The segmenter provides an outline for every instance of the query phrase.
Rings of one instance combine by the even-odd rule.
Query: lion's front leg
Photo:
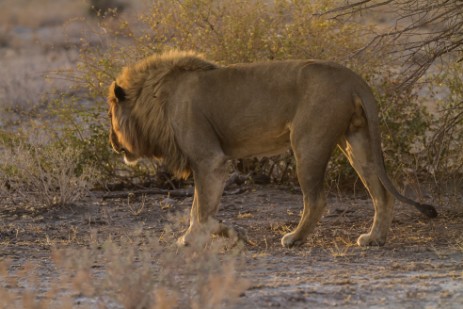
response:
[[[190,213],[190,224],[188,230],[178,239],[177,243],[180,245],[184,245],[201,244],[209,240],[211,234],[222,234],[227,235],[227,231],[223,228],[224,224],[220,223],[214,216],[217,212],[220,201],[220,196],[215,203],[201,203],[200,201],[205,199],[200,198],[200,193],[198,192],[197,185],[196,185],[192,207]]]
[[[224,188],[226,176],[226,169],[225,160],[209,160],[203,164],[198,164],[193,170],[195,185],[194,198],[190,214],[190,225],[186,233],[177,241],[181,245],[186,245],[196,243],[202,243],[209,238],[211,234],[219,234],[237,240],[238,236],[235,231],[218,221],[214,216],[216,215]]]

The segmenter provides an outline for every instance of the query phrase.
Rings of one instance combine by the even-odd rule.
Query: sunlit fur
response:
[[[144,59],[132,66],[125,67],[109,88],[108,100],[112,117],[111,140],[114,148],[114,143],[126,150],[126,162],[132,162],[141,157],[155,157],[162,160],[166,167],[178,177],[186,178],[190,173],[188,161],[178,147],[165,106],[166,101],[169,97],[169,88],[165,86],[171,79],[175,77],[173,73],[181,71],[188,71],[211,70],[218,67],[214,64],[205,60],[199,55],[192,52],[169,52],[161,55],[154,55]],[[127,98],[122,102],[118,102],[113,90],[116,84],[124,89]]]

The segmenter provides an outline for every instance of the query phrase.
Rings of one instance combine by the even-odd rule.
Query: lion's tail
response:
[[[433,205],[419,203],[399,193],[388,176],[385,167],[383,153],[381,147],[380,133],[378,121],[369,121],[368,123],[369,133],[371,141],[372,152],[377,170],[377,174],[381,182],[390,193],[400,201],[414,206],[422,213],[428,217],[433,218],[437,216],[437,211]],[[367,120],[373,120],[378,118],[377,102],[368,86],[366,86],[358,92],[354,94],[355,105],[360,104],[362,107],[366,116]]]

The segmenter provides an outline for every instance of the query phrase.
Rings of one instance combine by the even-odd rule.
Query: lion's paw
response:
[[[384,246],[386,239],[384,238],[372,237],[370,233],[366,234],[363,234],[358,238],[357,243],[360,246]]]
[[[282,246],[288,248],[299,246],[300,246],[304,243],[304,239],[302,239],[299,237],[293,232],[294,233],[289,233],[285,235],[284,236],[281,240]]]
[[[187,246],[189,245],[189,241],[188,243],[186,235],[182,235],[182,236],[178,238],[177,243],[177,245],[183,247],[183,246]]]
[[[177,243],[178,246],[189,246],[191,245],[196,246],[200,246],[207,242],[209,239],[210,235],[201,231],[195,231],[193,232],[189,229],[185,234],[178,238]]]

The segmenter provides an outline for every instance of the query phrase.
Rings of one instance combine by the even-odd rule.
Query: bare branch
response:
[[[385,49],[385,44],[390,47],[390,53],[397,55],[403,64],[408,64],[408,69],[401,80],[401,88],[406,88],[413,85],[429,68],[436,60],[453,52],[462,52],[463,48],[463,1],[457,0],[391,0],[383,1],[363,0],[336,8],[322,14],[332,18],[338,18],[342,16],[351,16],[362,11],[366,11],[380,7],[388,7],[397,14],[395,26],[387,32],[377,34],[362,48],[357,51],[355,55],[367,50]],[[455,61],[463,59],[459,54]]]
[[[389,0],[378,3],[370,4],[372,5],[367,5],[363,7],[363,5],[364,5],[374,1],[372,0],[365,0],[361,1],[350,4],[330,10],[318,15],[330,15],[334,13],[340,12],[342,12],[338,14],[332,17],[332,18],[336,18],[351,14],[357,10],[366,10],[386,5],[390,3],[394,2],[394,0]]]

